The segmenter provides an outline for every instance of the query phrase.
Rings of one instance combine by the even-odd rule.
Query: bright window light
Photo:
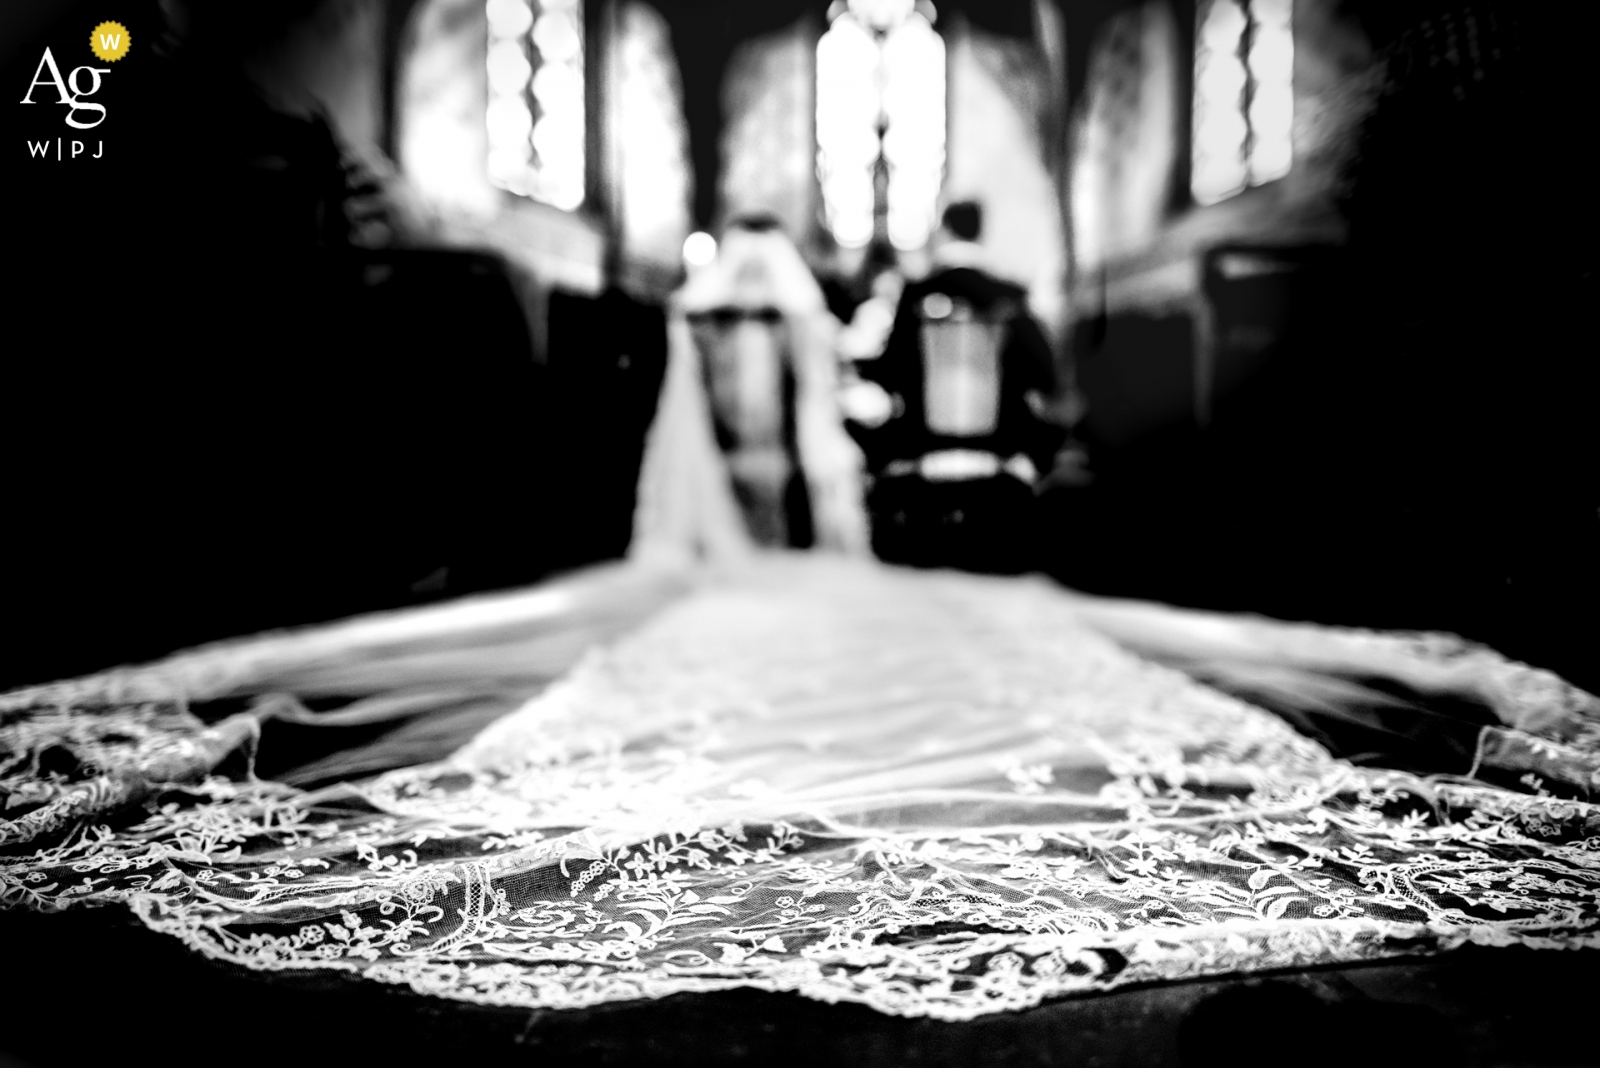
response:
[[[837,16],[819,42],[817,52],[817,112],[818,172],[828,224],[837,243],[850,249],[864,246],[872,239],[878,208],[874,176],[881,161],[888,173],[886,215],[890,240],[897,248],[922,248],[934,226],[945,158],[945,48],[926,16],[901,0],[867,3],[859,0]]]
[[[717,242],[713,236],[703,231],[697,231],[688,235],[683,244],[682,254],[686,263],[692,267],[703,267],[709,265],[715,258],[717,250]]]
[[[486,8],[490,37],[487,64],[489,90],[486,123],[489,141],[488,170],[491,183],[517,194],[531,197],[568,211],[580,206],[584,198],[585,128],[583,77],[582,0],[488,0]]]
[[[615,178],[620,196],[619,213],[627,253],[659,264],[674,264],[689,229],[692,191],[687,128],[683,115],[681,85],[671,47],[671,28],[651,4],[631,2],[623,4],[613,51],[615,98],[612,112]],[[563,92],[582,91],[580,81],[560,87]]]
[[[1292,0],[1202,0],[1197,24],[1191,189],[1196,202],[1211,204],[1253,186],[1287,175],[1292,164],[1293,68]]]
[[[883,142],[883,155],[888,165],[887,218],[889,238],[895,247],[906,250],[923,247],[935,225],[939,193],[945,160],[945,51],[943,42],[926,18],[915,12],[887,35],[882,50],[884,73],[883,113],[887,121]]]

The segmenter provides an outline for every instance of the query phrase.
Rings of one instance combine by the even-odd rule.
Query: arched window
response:
[[[529,196],[567,211],[583,203],[585,154],[583,0],[488,0],[489,49],[488,64],[489,99],[486,118],[489,143],[488,173],[492,184],[520,195]]]
[[[649,4],[630,2],[623,5],[614,47],[615,93],[614,137],[623,249],[632,256],[676,267],[683,241],[690,230],[691,177],[681,85],[665,19]]]
[[[852,0],[848,5],[836,4],[831,26],[817,45],[816,125],[819,179],[829,228],[840,245],[857,249],[872,240],[880,211],[885,216],[888,239],[899,249],[916,249],[924,245],[934,226],[945,160],[945,47],[931,23],[932,5],[903,0]],[[881,205],[879,193],[880,169],[885,179]]]
[[[1246,188],[1286,176],[1292,163],[1293,67],[1292,0],[1201,0],[1197,19],[1191,192],[1202,205],[1217,202]]]

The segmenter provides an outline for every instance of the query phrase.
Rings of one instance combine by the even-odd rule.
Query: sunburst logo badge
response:
[[[126,27],[114,20],[97,24],[91,35],[90,43],[93,54],[102,61],[113,62],[125,56],[132,42]]]

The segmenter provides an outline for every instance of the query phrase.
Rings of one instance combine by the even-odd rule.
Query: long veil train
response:
[[[116,904],[207,956],[258,970],[329,970],[481,1004],[561,1007],[741,986],[863,1003],[889,1013],[961,1019],[1115,985],[1440,951],[1465,943],[1599,946],[1600,726],[1595,699],[1548,674],[1449,638],[1338,630],[1082,597],[1041,580],[895,570],[850,553],[758,553],[743,535],[705,420],[704,397],[680,316],[663,401],[645,460],[635,557],[537,588],[190,651],[157,664],[0,695],[0,904],[41,909]],[[1283,693],[1336,708],[1373,677],[1474,700],[1492,712],[1470,769],[1430,776],[1351,764],[1239,695]],[[345,764],[300,785],[257,778],[240,755],[273,721],[362,723],[419,713],[473,715],[488,725],[450,755],[411,766]],[[846,485],[845,467],[815,461],[806,476]],[[306,707],[337,697],[348,703],[329,713]],[[836,547],[851,546],[847,514]]]

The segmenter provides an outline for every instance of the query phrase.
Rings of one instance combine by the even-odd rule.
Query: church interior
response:
[[[839,0],[30,0],[7,5],[1,45],[13,126],[5,403],[7,624],[0,688],[38,687],[215,643],[578,583],[571,635],[523,635],[530,665],[494,700],[408,720],[276,721],[259,733],[248,775],[311,787],[443,758],[657,607],[582,584],[636,549],[650,444],[666,420],[675,338],[764,329],[761,313],[691,307],[696,284],[744,240],[777,234],[800,256],[841,356],[828,365],[868,461],[872,550],[891,562],[993,575],[1029,573],[1086,596],[1341,628],[1452,635],[1600,694],[1600,476],[1592,324],[1594,233],[1589,6],[1469,0]],[[734,986],[570,1009],[468,1004],[317,971],[255,971],[206,959],[111,909],[2,910],[0,1065],[98,1064],[131,1050],[250,1063],[460,1055],[674,1064],[1208,1064],[1271,1055],[1312,1063],[1558,1065],[1597,1063],[1583,1023],[1597,948],[1469,945],[1443,953],[1136,984],[955,1023]],[[877,428],[909,291],[927,308],[967,307],[930,284],[952,232],[1037,339],[1040,387],[1014,403],[1027,473],[991,496],[897,498],[894,474],[919,461]],[[1195,678],[1258,703],[1344,761],[1424,775],[1466,773],[1489,712],[1442,696],[1404,720],[1376,698],[1354,711],[1203,673]],[[104,76],[100,129],[64,129],[40,49],[79,66],[87,29],[114,17],[132,43]],[[808,512],[772,503],[783,545],[823,546],[829,520],[814,482]],[[101,158],[29,159],[18,146],[63,135],[101,145]],[[806,449],[801,381],[785,379],[789,451]],[[985,531],[949,559],[932,551],[953,523]],[[357,690],[300,690],[310,718]],[[925,506],[933,518],[898,542],[882,532]],[[210,725],[246,706],[236,694],[200,716]],[[1596,784],[1562,795],[1587,812]]]

